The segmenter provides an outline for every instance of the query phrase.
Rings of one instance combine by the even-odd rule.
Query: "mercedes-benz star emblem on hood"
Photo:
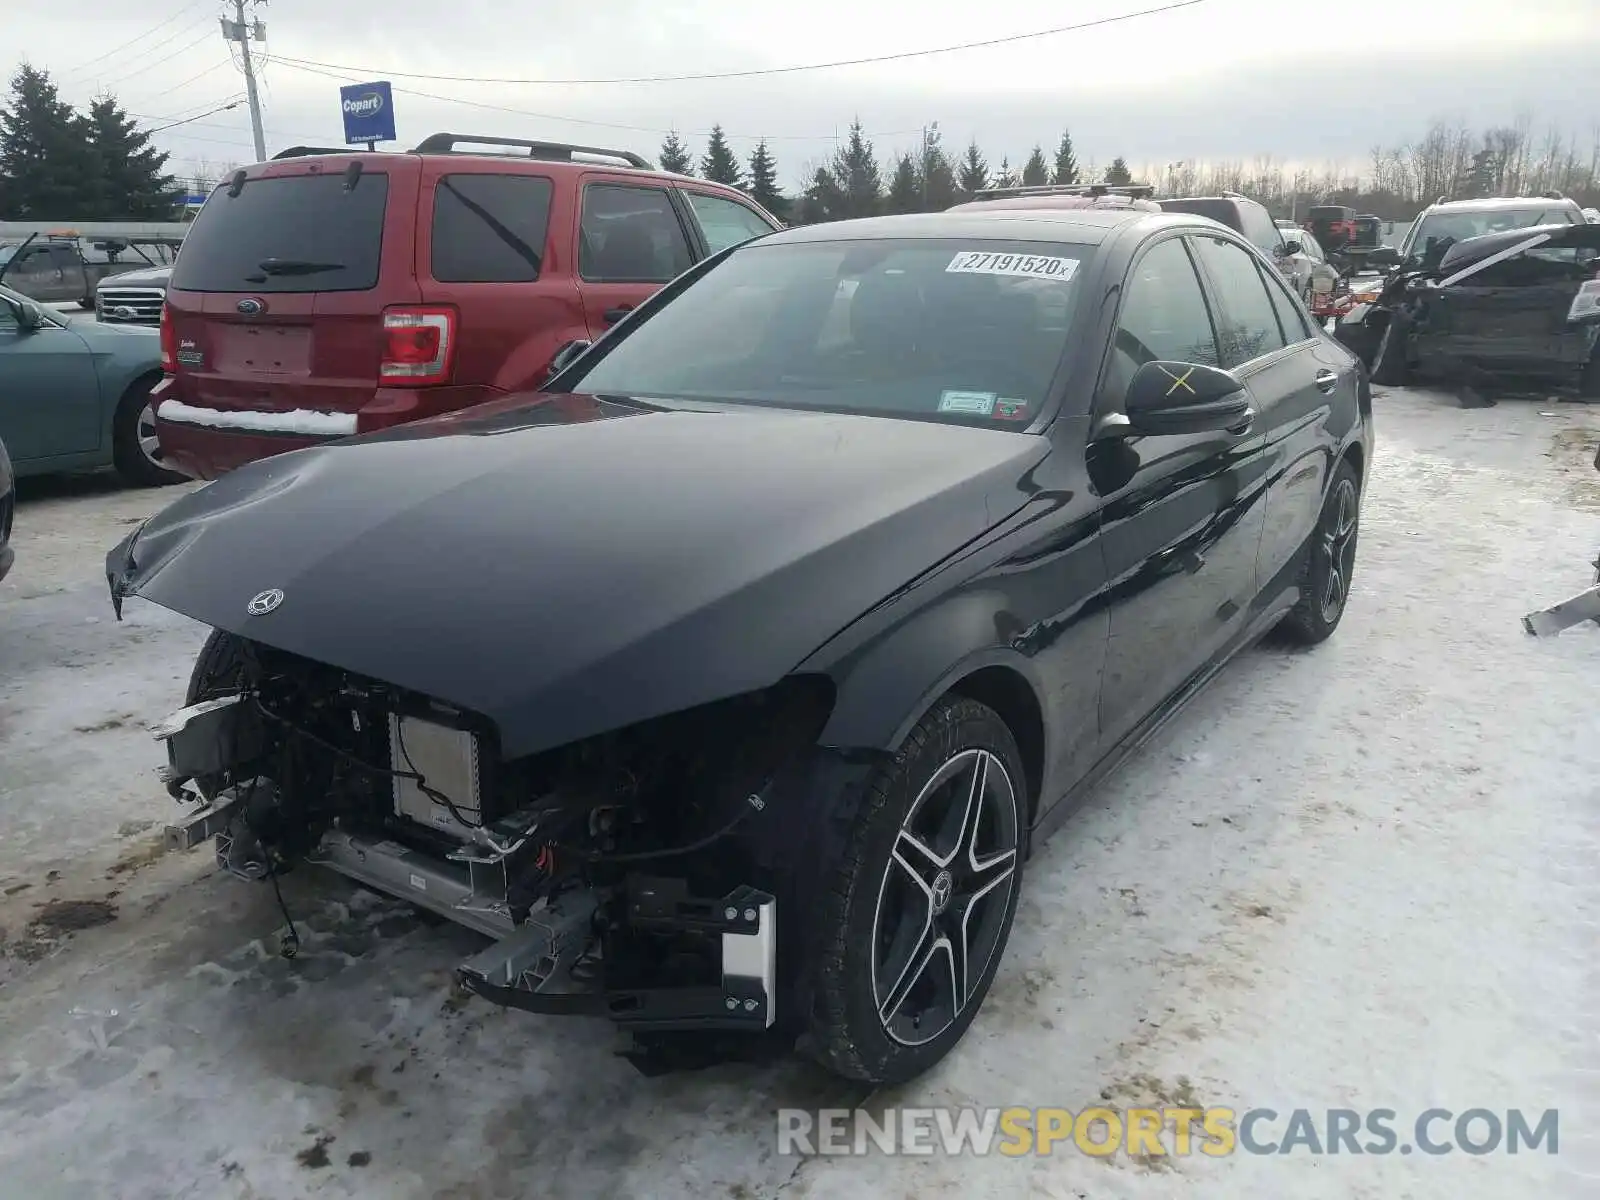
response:
[[[247,611],[250,615],[257,616],[264,615],[273,611],[281,605],[285,597],[284,591],[275,588],[260,592],[250,600],[247,606]]]

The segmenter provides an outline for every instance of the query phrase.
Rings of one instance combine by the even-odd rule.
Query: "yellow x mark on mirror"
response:
[[[1191,394],[1197,395],[1194,388],[1187,382],[1194,369],[1192,366],[1180,376],[1174,375],[1163,366],[1159,368],[1174,382],[1166,394],[1170,396],[1181,386]]]

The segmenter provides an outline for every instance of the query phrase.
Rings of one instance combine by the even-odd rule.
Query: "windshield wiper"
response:
[[[307,275],[345,269],[346,264],[334,262],[321,262],[305,260],[269,258],[258,263],[259,270],[264,274],[269,276],[286,275]]]

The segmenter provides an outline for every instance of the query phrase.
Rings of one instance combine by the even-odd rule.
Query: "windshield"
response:
[[[917,419],[1024,426],[1041,411],[1066,344],[1077,284],[1093,247],[1071,244],[940,239],[753,244],[735,252],[564,383],[562,387],[590,393],[854,412]]]
[[[1456,242],[1490,233],[1527,228],[1544,224],[1566,223],[1568,219],[1566,209],[1539,206],[1501,208],[1473,211],[1440,212],[1428,215],[1410,230],[1404,249],[1407,256],[1425,254],[1429,238]]]

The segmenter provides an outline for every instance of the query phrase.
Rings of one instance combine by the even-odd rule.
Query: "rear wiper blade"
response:
[[[346,264],[334,262],[321,262],[305,260],[270,258],[257,263],[260,271],[267,275],[305,275],[345,269]]]

